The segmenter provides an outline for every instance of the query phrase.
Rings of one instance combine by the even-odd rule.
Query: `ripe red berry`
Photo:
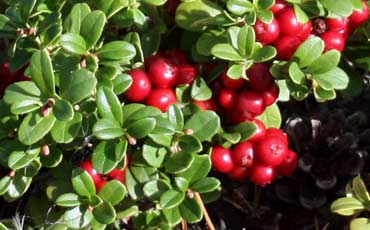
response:
[[[102,180],[102,175],[97,172],[94,168],[91,160],[86,160],[81,164],[81,168],[85,170],[91,177],[93,180],[95,185],[99,184]]]
[[[150,93],[152,88],[151,83],[148,76],[147,75],[143,70],[137,69],[133,69],[129,73],[132,78],[132,84],[128,90],[124,93],[126,95],[127,99],[134,102],[138,102],[142,101],[146,99]]]
[[[156,88],[151,91],[147,99],[146,104],[149,105],[159,108],[162,112],[166,112],[168,108],[171,104],[175,104],[177,101],[177,99],[174,90],[170,88]]]
[[[106,175],[109,177],[109,178],[118,180],[119,181],[123,183],[125,183],[126,175],[126,170],[125,168],[121,169],[116,169],[118,168],[114,169]]]
[[[281,34],[289,36],[295,36],[300,33],[303,29],[303,23],[299,22],[297,18],[294,9],[295,8],[289,7],[280,12],[280,13],[277,17],[278,23],[279,21],[280,30]]]
[[[237,166],[235,166],[228,174],[229,177],[233,180],[239,181],[242,182],[247,180],[249,176],[249,169],[245,167]]]
[[[233,162],[238,165],[240,166],[247,167],[251,167],[254,163],[254,147],[252,143],[248,141],[243,141],[245,142],[238,143],[238,144],[234,146],[232,153]]]
[[[187,58],[185,54],[181,49],[177,48],[173,48],[168,50],[165,52],[165,57],[170,60],[170,61],[176,65],[184,65],[188,64]]]
[[[226,109],[232,109],[235,105],[237,99],[237,95],[235,92],[235,91],[225,88],[220,91],[218,95],[218,101],[221,106]]]
[[[275,0],[275,4],[269,9],[274,15],[278,15],[281,11],[288,7],[288,5],[286,1],[284,0]]]
[[[256,35],[256,40],[260,42],[264,45],[267,45],[275,41],[278,37],[280,33],[280,29],[278,21],[274,18],[270,24],[267,24],[258,19],[257,20],[255,26],[254,24],[254,28]]]
[[[277,51],[277,59],[282,60],[290,60],[291,58],[294,54],[296,50],[302,42],[298,37],[290,36],[284,36],[279,38],[277,39],[279,40],[275,41],[274,45]]]
[[[287,146],[289,146],[289,140],[288,136],[283,130],[276,128],[269,128],[267,129],[266,130],[265,135],[266,137],[270,136],[274,136],[278,137],[282,139],[286,145]]]
[[[96,185],[96,191],[98,192],[109,182],[107,180],[103,180],[97,184]]]
[[[210,99],[203,101],[193,100],[192,102],[197,105],[200,109],[204,111],[205,110],[209,110],[217,112],[218,111],[218,107],[216,103],[212,97],[211,99]]]
[[[266,129],[265,124],[261,121],[257,119],[254,119],[253,122],[256,126],[256,130],[252,137],[247,141],[256,142],[260,141],[265,135],[266,131]]]
[[[276,84],[272,84],[274,85],[269,89],[263,92],[263,96],[264,102],[266,106],[269,106],[275,103],[279,96],[279,88]]]
[[[245,80],[242,78],[240,78],[236,80],[229,77],[226,73],[226,72],[221,75],[221,81],[225,87],[236,91],[242,88],[243,88],[244,84],[245,84]]]
[[[253,183],[257,185],[264,186],[265,186],[271,183],[276,177],[276,171],[272,166],[262,165],[256,165],[250,169],[250,178]]]
[[[296,168],[298,163],[298,159],[297,155],[294,151],[290,150],[288,150],[287,155],[283,162],[279,165],[276,168],[279,175],[284,176],[291,176]]]
[[[234,163],[232,159],[232,154],[231,150],[218,145],[219,146],[214,146],[212,150],[211,157],[212,165],[215,170],[219,172],[226,173],[230,172],[234,167]]]
[[[253,89],[259,91],[265,91],[272,87],[274,83],[274,77],[270,74],[268,65],[263,63],[255,63],[251,68],[247,70],[248,81],[248,85]]]
[[[348,18],[344,17],[340,17],[342,18],[326,18],[325,21],[326,25],[328,30],[333,31],[339,31],[346,30],[348,25]]]
[[[196,79],[198,75],[198,70],[193,66],[188,64],[178,65],[178,76],[177,80],[176,85],[187,84],[191,84]]]
[[[162,54],[161,52],[157,52],[159,53],[146,57],[144,61],[145,67],[146,70],[149,71],[150,67],[154,61],[158,60],[159,59],[163,58]]]
[[[161,88],[169,88],[175,85],[177,81],[178,73],[178,69],[172,62],[167,59],[163,58],[159,58],[152,63],[149,69],[149,72],[150,80],[154,86]]]
[[[282,139],[276,136],[266,136],[257,144],[255,153],[258,160],[262,163],[267,165],[276,166],[282,163],[284,160],[287,154],[288,148],[287,146]]]
[[[243,91],[239,96],[236,105],[236,110],[240,117],[242,117],[244,121],[245,120],[250,119],[251,121],[255,117],[263,113],[265,109],[265,105],[263,100],[263,96],[261,93],[252,91]]]
[[[345,45],[345,37],[341,33],[333,31],[328,31],[320,35],[321,39],[324,41],[325,45],[325,51],[335,49],[341,52],[344,49]]]
[[[312,27],[312,23],[309,19],[308,22],[304,24],[303,23],[303,27],[301,31],[301,32],[296,35],[302,42],[306,40],[311,34],[313,28]]]
[[[363,8],[360,10],[355,10],[349,18],[350,23],[352,31],[364,23],[369,19],[369,7],[366,1],[364,0],[362,0]]]

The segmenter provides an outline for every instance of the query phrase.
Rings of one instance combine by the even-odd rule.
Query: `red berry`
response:
[[[248,91],[243,91],[239,96],[236,105],[236,109],[239,114],[239,116],[243,118],[244,119],[248,119],[252,120],[255,117],[263,113],[265,109],[265,105],[264,103],[262,94],[258,92]]]
[[[328,30],[333,31],[339,31],[346,30],[348,25],[348,18],[344,17],[340,18],[326,18],[325,21],[326,25],[328,29]]]
[[[254,28],[256,35],[256,40],[260,42],[264,45],[270,44],[271,43],[275,41],[278,37],[280,33],[280,29],[278,21],[274,18],[272,22],[269,24],[267,24],[257,19],[255,26],[254,24]]]
[[[228,89],[223,89],[219,92],[218,97],[218,101],[221,106],[226,109],[232,109],[235,105],[237,99],[237,95],[235,92],[235,91]]]
[[[148,71],[153,62],[159,59],[163,58],[161,53],[159,51],[158,53],[150,56],[146,57],[144,61],[145,67],[146,70]]]
[[[86,160],[81,164],[81,168],[85,170],[91,177],[93,180],[95,185],[99,184],[102,180],[102,175],[97,172],[94,168],[92,163],[91,160]]]
[[[187,58],[185,54],[182,50],[177,48],[172,48],[174,49],[167,50],[165,53],[166,58],[170,60],[173,63],[177,65],[184,65],[188,64]]]
[[[279,96],[279,88],[275,83],[271,88],[263,92],[263,96],[264,102],[266,106],[269,106],[275,103]]]
[[[328,31],[320,35],[321,39],[324,41],[325,45],[325,51],[335,49],[341,52],[344,49],[345,45],[345,39],[343,35],[338,32],[332,31]]]
[[[281,11],[288,7],[288,4],[284,1],[286,0],[275,0],[275,3],[269,10],[273,12],[274,15],[278,15]]]
[[[276,166],[282,163],[284,160],[286,156],[288,149],[287,145],[286,144],[282,139],[276,136],[266,136],[257,144],[256,149],[256,156],[260,163],[267,164],[267,165]]]
[[[226,72],[221,75],[221,81],[225,87],[236,91],[242,88],[243,88],[244,84],[245,84],[245,80],[242,78],[240,78],[236,80],[229,77],[226,73]]]
[[[103,180],[97,184],[96,185],[96,191],[98,192],[109,182],[107,180]]]
[[[282,176],[291,176],[296,168],[297,167],[298,159],[297,155],[294,151],[290,150],[288,150],[287,155],[283,162],[279,165],[276,167],[278,174],[280,174]]]
[[[271,183],[276,177],[276,171],[272,166],[262,165],[257,165],[253,167],[252,166],[250,173],[250,178],[253,183],[257,185],[264,186],[265,186]]]
[[[191,84],[196,79],[198,75],[198,71],[195,67],[188,64],[178,65],[178,78],[176,84],[176,85],[187,84]]]
[[[287,146],[289,146],[289,140],[288,136],[283,130],[276,128],[269,128],[267,129],[266,130],[265,135],[266,137],[270,136],[274,136],[278,137],[282,139],[286,145]]]
[[[254,147],[252,143],[248,141],[243,141],[245,142],[238,143],[238,144],[234,146],[232,153],[233,162],[239,166],[250,167],[253,165],[254,161]]]
[[[226,173],[230,172],[234,167],[234,164],[232,160],[232,153],[230,149],[227,149],[221,146],[214,146],[212,150],[211,157],[212,165],[215,170],[219,172]]]
[[[175,104],[177,101],[175,93],[173,89],[169,88],[157,88],[152,90],[147,99],[146,103],[149,105],[159,108],[162,112],[166,112],[168,108],[171,104]]]
[[[275,41],[274,45],[277,51],[277,59],[282,60],[290,60],[291,58],[294,54],[296,50],[302,42],[301,41],[298,37],[288,36],[282,36],[284,37],[280,37],[277,41]]]
[[[308,22],[304,24],[303,23],[303,27],[301,31],[301,32],[296,35],[301,41],[305,41],[311,34],[313,27],[312,29],[312,24],[310,20],[308,20]]]
[[[178,69],[172,62],[167,59],[163,58],[159,58],[152,63],[149,69],[150,82],[157,87],[164,88],[169,88],[175,85],[177,81],[178,73]]]
[[[152,88],[149,78],[145,72],[139,69],[133,69],[135,70],[131,70],[129,74],[132,78],[132,84],[128,90],[124,93],[126,95],[127,99],[131,101],[136,102],[142,101],[146,99],[150,93]]]
[[[303,29],[304,25],[300,22],[299,22],[296,16],[294,9],[293,10],[292,6],[281,11],[279,15],[277,17],[278,23],[279,21],[280,30],[281,34],[289,36],[295,36],[300,33]]]
[[[269,70],[269,66],[266,64],[260,63],[256,63],[247,71],[247,75],[249,79],[248,81],[248,85],[253,89],[259,91],[265,91],[272,87],[274,83],[274,77],[270,74]]]
[[[256,142],[260,141],[265,135],[266,131],[266,129],[265,124],[261,121],[257,119],[254,119],[253,122],[256,126],[256,130],[252,137],[247,141]]]
[[[233,180],[234,180],[242,182],[247,180],[249,176],[249,172],[248,168],[239,166],[235,166],[228,174],[229,177]]]
[[[217,112],[218,110],[218,108],[216,103],[213,98],[203,101],[193,100],[192,102],[197,105],[200,109],[204,111],[205,110],[209,110]]]
[[[363,8],[360,10],[355,10],[349,18],[350,24],[353,31],[355,29],[364,23],[369,19],[369,8],[367,2],[364,0],[362,0]]]
[[[109,173],[106,175],[112,179],[115,179],[123,183],[125,183],[126,175],[126,171],[125,167],[124,169],[116,169],[118,168],[114,169]]]
[[[0,82],[5,85],[8,85],[19,80],[20,76],[21,77],[19,72],[12,72],[10,69],[10,63],[6,61],[6,62],[3,63],[1,67],[0,78]]]

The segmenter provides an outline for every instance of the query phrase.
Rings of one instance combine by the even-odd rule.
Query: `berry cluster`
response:
[[[111,180],[117,180],[123,183],[125,183],[126,177],[126,170],[128,166],[128,160],[126,160],[126,164],[124,168],[121,169],[117,168],[114,169],[106,175],[100,174],[96,171],[91,160],[86,160],[81,164],[81,168],[83,169],[90,175],[94,182],[97,192],[98,192]]]
[[[289,149],[288,137],[281,129],[271,128],[266,129],[264,124],[260,121],[256,119],[254,122],[257,127],[257,131],[249,140],[238,143],[231,149],[225,148],[219,145],[213,147],[211,155],[212,164],[214,169],[219,172],[228,174],[230,178],[240,181],[251,180],[254,184],[264,186],[271,183],[276,178],[277,174],[284,176],[291,176],[297,165],[298,159],[297,154],[293,151]]]
[[[272,105],[278,99],[279,90],[274,80],[274,77],[270,74],[268,65],[261,63],[256,63],[247,71],[248,81],[247,81],[242,78],[236,80],[231,78],[224,72],[212,85],[213,96],[210,100],[204,101],[192,101],[202,109],[206,109],[213,110],[221,114],[224,118],[232,123],[240,123],[246,121],[251,121],[264,112],[267,106]]]
[[[264,45],[272,44],[277,50],[277,59],[282,60],[289,60],[301,43],[311,36],[313,35],[318,36],[324,41],[326,51],[333,49],[340,51],[344,49],[347,38],[350,34],[361,25],[369,19],[369,9],[366,1],[363,0],[363,8],[360,10],[355,10],[349,18],[315,18],[304,23],[299,21],[293,7],[289,6],[288,3],[283,0],[276,0],[274,5],[270,9],[273,13],[275,17],[271,23],[267,24],[258,20],[254,26],[257,40]]]
[[[125,93],[127,99],[133,102],[142,102],[148,105],[154,106],[158,108],[163,112],[167,111],[168,107],[172,104],[176,103],[177,101],[174,87],[184,84],[191,84],[198,75],[198,70],[193,66],[189,64],[185,55],[180,49],[171,49],[163,54],[158,54],[148,57],[145,61],[145,65],[146,71],[139,69],[131,70],[130,74],[133,81],[131,86]]]

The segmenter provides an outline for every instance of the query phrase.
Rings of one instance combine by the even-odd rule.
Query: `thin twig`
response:
[[[228,203],[234,207],[235,208],[247,215],[251,214],[246,210],[243,207],[232,200],[226,197],[223,197],[222,200]]]
[[[183,230],[188,230],[187,223],[184,219],[183,219],[181,223],[182,229]]]
[[[205,220],[210,230],[216,230],[212,222],[212,220],[211,220],[206,208],[200,195],[198,192],[194,192],[195,197],[197,201],[201,207],[202,210],[205,218]]]

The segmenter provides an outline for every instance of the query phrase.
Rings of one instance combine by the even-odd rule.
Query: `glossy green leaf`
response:
[[[103,201],[103,203],[98,206],[94,208],[93,212],[94,218],[103,224],[110,224],[114,221],[116,217],[116,213],[114,207],[109,203],[105,201]]]
[[[282,119],[279,107],[278,108],[277,104],[272,104],[274,105],[269,106],[265,109],[264,113],[257,117],[257,119],[261,121],[265,124],[266,128],[280,128],[282,121]]]
[[[129,5],[129,1],[127,0],[96,0],[95,2],[94,0],[94,5],[99,9],[103,11],[107,17],[108,18],[109,18],[118,12],[123,8],[128,6]]]
[[[306,82],[306,78],[304,72],[301,70],[296,62],[291,62],[291,64],[289,66],[289,76],[292,81],[297,84],[305,84]]]
[[[199,204],[195,198],[191,199],[192,198],[185,198],[185,200],[180,204],[179,208],[181,215],[187,223],[196,223],[200,221],[203,217],[203,213],[201,208]]]
[[[267,24],[269,24],[273,21],[274,17],[274,14],[269,10],[258,10],[257,12],[256,10],[256,15],[258,19]]]
[[[82,117],[81,113],[75,112],[73,117],[72,120],[68,121],[62,121],[56,120],[55,123],[50,132],[51,136],[55,142],[60,143],[70,143],[76,137],[80,130],[82,123]]]
[[[115,120],[105,119],[99,119],[95,124],[93,128],[93,132],[96,137],[102,140],[107,140],[112,139],[123,136],[125,132]]]
[[[253,61],[258,63],[261,62],[265,62],[271,59],[276,56],[277,51],[276,50],[273,46],[267,46],[257,49],[255,49],[251,57],[253,60]]]
[[[30,149],[26,151],[22,150],[16,150],[11,153],[8,160],[8,165],[11,169],[16,170],[17,170],[24,167],[28,165],[37,157],[40,152],[40,148],[30,148]]]
[[[151,166],[158,168],[161,167],[163,161],[167,153],[167,149],[155,143],[151,140],[146,140],[142,148],[142,156],[147,163]]]
[[[20,174],[16,174],[16,176],[12,178],[11,183],[8,188],[6,193],[3,195],[13,199],[20,198],[28,189],[31,184],[32,180],[32,177],[27,177],[23,176],[19,173]]]
[[[133,124],[127,126],[127,133],[131,136],[135,138],[142,138],[146,136],[154,129],[156,124],[156,120],[153,118],[147,117],[149,118],[144,118],[136,121],[132,123]]]
[[[204,193],[211,192],[215,190],[219,187],[221,186],[221,185],[220,181],[216,178],[212,177],[206,177],[197,181],[190,186],[190,189],[195,192]]]
[[[52,128],[56,120],[56,119],[51,113],[50,115],[46,117],[42,117],[38,112],[32,112],[34,113],[29,113],[24,119],[19,127],[18,136],[19,141],[26,145],[31,145],[37,142],[43,138]]]
[[[331,70],[336,67],[339,63],[341,55],[340,52],[334,49],[326,52],[316,59],[307,69],[308,72],[314,74],[319,74],[327,72]]]
[[[157,108],[152,106],[144,106],[141,104],[128,104],[123,107],[124,113],[124,127],[127,127],[132,124],[132,123],[145,118],[156,118],[162,116],[162,112]]]
[[[36,110],[40,109],[41,105],[42,107],[42,102],[38,100],[18,100],[18,101],[12,104],[11,107],[11,112],[14,114],[22,114],[29,113]]]
[[[157,180],[153,180],[146,183],[143,188],[143,191],[146,197],[148,197],[150,200],[155,201],[159,200],[163,193],[171,189],[171,187],[165,180],[159,179]]]
[[[74,112],[72,105],[67,101],[65,100],[57,100],[55,104],[52,109],[52,111],[56,119],[60,121],[70,121],[72,118],[73,120]]]
[[[89,174],[84,170],[80,168],[77,168],[72,171],[72,182],[74,190],[81,196],[90,197],[94,195],[96,190],[95,191],[95,186],[93,180]]]
[[[162,4],[166,3],[167,0],[143,0],[144,2],[151,5],[157,6],[164,5]]]
[[[229,44],[216,44],[211,50],[212,55],[213,55],[218,58],[225,60],[232,61],[243,61],[246,59],[242,56],[241,56],[235,48]]]
[[[159,202],[160,206],[164,209],[172,208],[180,204],[184,199],[185,198],[185,194],[181,192],[174,190],[168,190],[161,195]]]
[[[202,178],[207,176],[211,169],[211,161],[209,156],[207,155],[194,155],[194,159],[190,167],[183,172],[177,175],[178,176],[185,178],[189,183],[192,183]]]
[[[86,43],[86,50],[88,50],[96,44],[100,37],[103,31],[106,20],[105,14],[101,11],[100,10],[96,10],[91,12],[85,16],[81,23],[80,33],[83,38],[85,39]]]
[[[126,188],[122,183],[117,180],[111,180],[100,190],[98,194],[101,198],[109,203],[114,206],[120,203],[124,198],[126,194]]]
[[[78,195],[74,193],[66,193],[61,195],[56,199],[55,203],[60,206],[65,207],[73,207],[78,206],[82,203],[81,202]]]
[[[189,183],[188,180],[183,177],[175,177],[174,180],[175,185],[178,190],[184,192],[186,192],[187,191],[189,187]]]
[[[66,33],[61,37],[60,42],[61,46],[68,52],[78,55],[83,55],[88,51],[85,39],[80,35],[75,33]]]
[[[234,14],[242,16],[240,15],[242,15],[246,13],[254,10],[254,4],[247,0],[228,0],[226,5],[228,10]]]
[[[183,129],[184,123],[184,117],[182,112],[178,105],[173,104],[169,106],[167,113],[168,119],[171,124],[175,127],[175,129],[179,131]]]
[[[97,53],[99,59],[113,60],[120,61],[128,61],[132,59],[136,54],[136,50],[134,46],[127,42],[123,41],[114,41],[112,42],[106,43]]]
[[[331,12],[335,14],[340,16],[347,17],[351,14],[353,7],[352,8],[351,0],[343,0],[339,1],[333,0],[319,0],[320,3],[327,9]]]
[[[191,135],[184,135],[180,137],[179,136],[178,145],[182,152],[187,153],[198,153],[202,151],[203,147],[200,141],[195,137]]]
[[[196,113],[192,116],[190,118],[185,124],[184,130],[189,129],[193,130],[193,135],[201,141],[203,141],[210,140],[217,132],[220,127],[220,119],[216,113],[212,111],[201,111]]]
[[[114,93],[118,95],[123,93],[129,89],[132,83],[132,79],[130,75],[128,74],[120,74],[116,76],[117,77],[113,79]]]
[[[298,63],[299,67],[303,68],[306,67],[310,66],[313,62],[319,58],[322,53],[324,49],[324,42],[318,37],[312,37],[303,42],[298,48],[295,52],[292,59]],[[309,50],[311,52],[306,52]]]
[[[7,190],[9,187],[11,183],[11,177],[7,176],[4,176],[4,177],[0,179],[0,196],[4,194],[6,191],[7,193]]]
[[[97,92],[96,98],[97,108],[100,116],[104,118],[113,119],[114,119],[119,122],[120,125],[124,124],[123,123],[123,115],[122,111],[121,104],[118,98],[112,90],[106,87],[100,87]]]
[[[55,80],[51,59],[47,50],[43,49],[44,50],[34,52],[30,61],[30,65],[29,68],[32,78],[33,82],[34,82],[41,92],[43,94],[47,96],[51,97],[55,95]]]
[[[162,213],[166,221],[166,225],[167,224],[172,228],[173,228],[181,222],[182,218],[178,207],[177,207],[170,209],[166,209],[162,210]]]
[[[3,99],[6,103],[10,105],[16,103],[20,101],[34,101],[36,105],[37,104],[40,103],[40,99],[41,93],[39,89],[37,87],[34,82],[30,81],[20,81],[22,82],[17,82],[12,84],[8,86],[5,92]]]
[[[334,89],[328,90],[326,90],[319,86],[318,86],[313,89],[315,90],[313,90],[316,101],[320,103],[330,100],[332,100],[336,98],[336,93]]]
[[[77,3],[72,7],[71,12],[67,20],[66,27],[67,27],[67,31],[72,33],[79,34],[80,32],[81,23],[85,17],[85,16],[91,12],[90,8],[87,3]]]
[[[94,167],[96,171],[102,174],[106,174],[115,168],[119,162],[119,159],[121,159],[125,152],[122,152],[121,146],[117,145],[116,147],[116,143],[112,141],[101,141],[95,148],[92,156],[92,160]]]
[[[238,50],[241,55],[244,56],[248,57],[252,55],[254,50],[255,39],[256,39],[254,30],[251,26],[245,25],[240,30],[238,34],[237,39]]]
[[[340,198],[336,200],[332,203],[330,208],[332,212],[333,212],[337,213],[341,215],[348,216],[355,214],[357,212],[361,211],[365,208],[363,204],[357,199],[353,197],[343,197],[345,198]]]
[[[367,188],[364,182],[361,178],[360,176],[356,176],[353,180],[352,182],[353,190],[354,193],[356,198],[360,200],[362,202],[368,205],[370,204],[370,196],[367,190]]]
[[[71,103],[74,104],[79,102],[89,96],[95,88],[97,83],[97,81],[94,75],[89,71],[85,69],[80,69],[72,72],[71,75],[62,82],[60,87],[61,89],[60,95]]]
[[[86,207],[78,206],[70,209],[69,209],[64,213],[62,222],[63,221],[69,228],[76,229],[81,229],[85,227],[92,221],[93,217],[92,213],[89,211],[88,211]]]
[[[191,89],[191,97],[196,100],[202,101],[210,99],[212,95],[212,91],[211,90],[208,86],[204,79],[200,77],[198,77],[193,83]]]
[[[313,80],[315,80],[319,86],[326,90],[335,89],[344,89],[348,86],[349,80],[349,79],[346,73],[341,69],[337,67],[336,67],[331,70],[327,72],[320,74],[316,74],[312,76]]]
[[[303,24],[307,23],[310,20],[306,13],[304,12],[298,4],[294,4],[293,7],[294,7],[294,11],[298,21],[299,22]]]
[[[215,17],[222,14],[222,8],[217,4],[209,0],[195,0],[193,1],[182,2],[177,8],[175,19],[177,25],[182,28],[186,30],[193,31],[200,31],[204,30],[209,26],[215,23]]]
[[[242,78],[243,75],[245,75],[245,67],[242,66],[244,65],[238,64],[235,64],[231,65],[229,69],[228,68],[226,75],[227,73],[227,76],[233,79],[238,79]]]
[[[49,147],[50,151],[49,155],[41,157],[41,162],[43,167],[53,168],[59,165],[63,158],[63,154],[61,150],[56,146],[55,147],[54,145]]]
[[[165,164],[164,162],[165,170],[168,172],[173,174],[177,174],[183,172],[191,167],[191,165],[194,160],[194,155],[190,153],[179,151],[181,152],[174,153],[173,155],[166,159]]]
[[[350,223],[350,230],[365,230],[370,229],[370,219],[362,217],[363,218],[357,218],[353,219]]]

